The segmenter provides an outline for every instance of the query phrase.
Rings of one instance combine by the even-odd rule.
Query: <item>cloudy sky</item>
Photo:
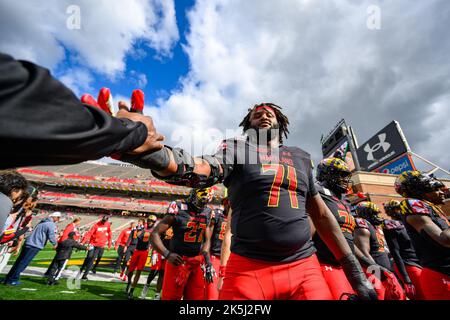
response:
[[[449,170],[450,112],[450,38],[447,31],[450,18],[450,2],[443,0],[412,1],[408,0],[373,1],[339,0],[245,0],[126,0],[58,0],[32,1],[0,0],[0,50],[18,58],[30,60],[47,67],[78,95],[88,92],[95,95],[102,86],[110,87],[116,99],[128,99],[133,88],[142,88],[146,95],[146,112],[154,118],[156,126],[167,138],[167,143],[188,148],[196,153],[213,151],[221,138],[236,134],[237,126],[249,107],[262,101],[280,104],[291,121],[291,134],[286,144],[299,146],[311,153],[315,162],[321,158],[320,136],[326,134],[342,117],[353,127],[361,144],[392,120],[399,121],[413,151]]]

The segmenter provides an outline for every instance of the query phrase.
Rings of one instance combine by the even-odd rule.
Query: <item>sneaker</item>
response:
[[[160,293],[156,293],[154,297],[154,300],[161,300],[161,294]]]
[[[135,288],[130,288],[128,293],[127,296],[128,300],[134,300],[134,295],[133,297],[134,289]]]
[[[96,274],[96,270],[94,268],[92,271],[93,274]]]
[[[145,299],[147,295],[149,287],[147,286],[149,285],[144,285],[144,287],[141,293],[140,299]]]
[[[10,282],[6,282],[7,285],[16,286],[22,285],[21,284],[21,282],[17,281],[14,281]]]
[[[84,274],[81,278],[81,280],[89,280],[87,276],[85,275]]]

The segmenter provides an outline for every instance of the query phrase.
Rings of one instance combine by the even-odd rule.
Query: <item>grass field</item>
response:
[[[44,277],[21,276],[20,280],[21,286],[12,286],[0,285],[0,300],[123,300],[127,299],[125,292],[126,283],[122,282],[94,281],[80,281],[76,282],[72,279],[60,278],[60,284],[52,286],[48,286]],[[40,251],[30,264],[30,266],[47,268],[56,253],[51,246],[48,246]],[[113,272],[113,265],[117,255],[116,251],[112,250],[106,250],[97,270],[102,272]],[[86,251],[74,251],[67,266],[81,266],[86,255]],[[151,286],[147,294],[147,298],[153,299],[155,286]],[[135,291],[134,296],[139,298],[143,286],[139,284]],[[18,256],[12,256],[8,265],[12,265]],[[147,272],[144,271],[140,278],[147,277]],[[4,276],[0,274],[0,279]]]
[[[0,300],[126,300],[125,287],[125,283],[96,281],[81,281],[78,289],[67,285],[67,279],[61,279],[60,284],[52,286],[48,286],[43,278],[37,277],[22,276],[20,280],[21,286],[14,286],[0,285]],[[147,299],[153,299],[154,295],[154,288],[153,286],[148,290]],[[135,298],[139,297],[143,286],[139,284],[134,293]]]
[[[39,252],[30,264],[30,266],[41,267],[48,267],[55,255],[55,250],[50,246],[52,245],[47,245],[44,249]],[[117,257],[117,253],[113,248],[109,251],[105,249],[102,259],[99,265],[98,271],[113,272],[112,266],[114,262]],[[68,263],[68,266],[75,265],[81,266],[86,256],[86,252],[82,251],[74,250],[70,260]],[[12,256],[8,264],[13,264],[18,256]]]

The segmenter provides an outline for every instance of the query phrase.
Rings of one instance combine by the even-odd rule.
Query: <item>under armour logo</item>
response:
[[[380,142],[376,144],[372,147],[368,144],[364,147],[364,151],[368,153],[367,158],[368,161],[374,160],[373,153],[377,151],[378,151],[381,147],[385,153],[391,146],[388,142],[384,141],[386,140],[386,133],[381,133],[383,134],[379,134],[378,137]]]
[[[325,271],[333,271],[333,268],[330,266],[325,266]]]

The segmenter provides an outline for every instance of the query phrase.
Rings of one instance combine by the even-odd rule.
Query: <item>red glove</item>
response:
[[[99,92],[97,100],[96,100],[89,94],[84,94],[81,98],[81,102],[98,108],[106,112],[111,115],[113,115],[113,102],[111,93],[109,88],[102,88]]]
[[[384,285],[386,290],[385,296],[385,300],[406,300],[405,293],[402,288],[394,274],[390,272],[383,270],[382,272],[386,279],[383,282]]]
[[[144,104],[144,93],[142,90],[138,89],[134,90],[133,90],[131,98],[131,112],[133,112],[143,114]]]

